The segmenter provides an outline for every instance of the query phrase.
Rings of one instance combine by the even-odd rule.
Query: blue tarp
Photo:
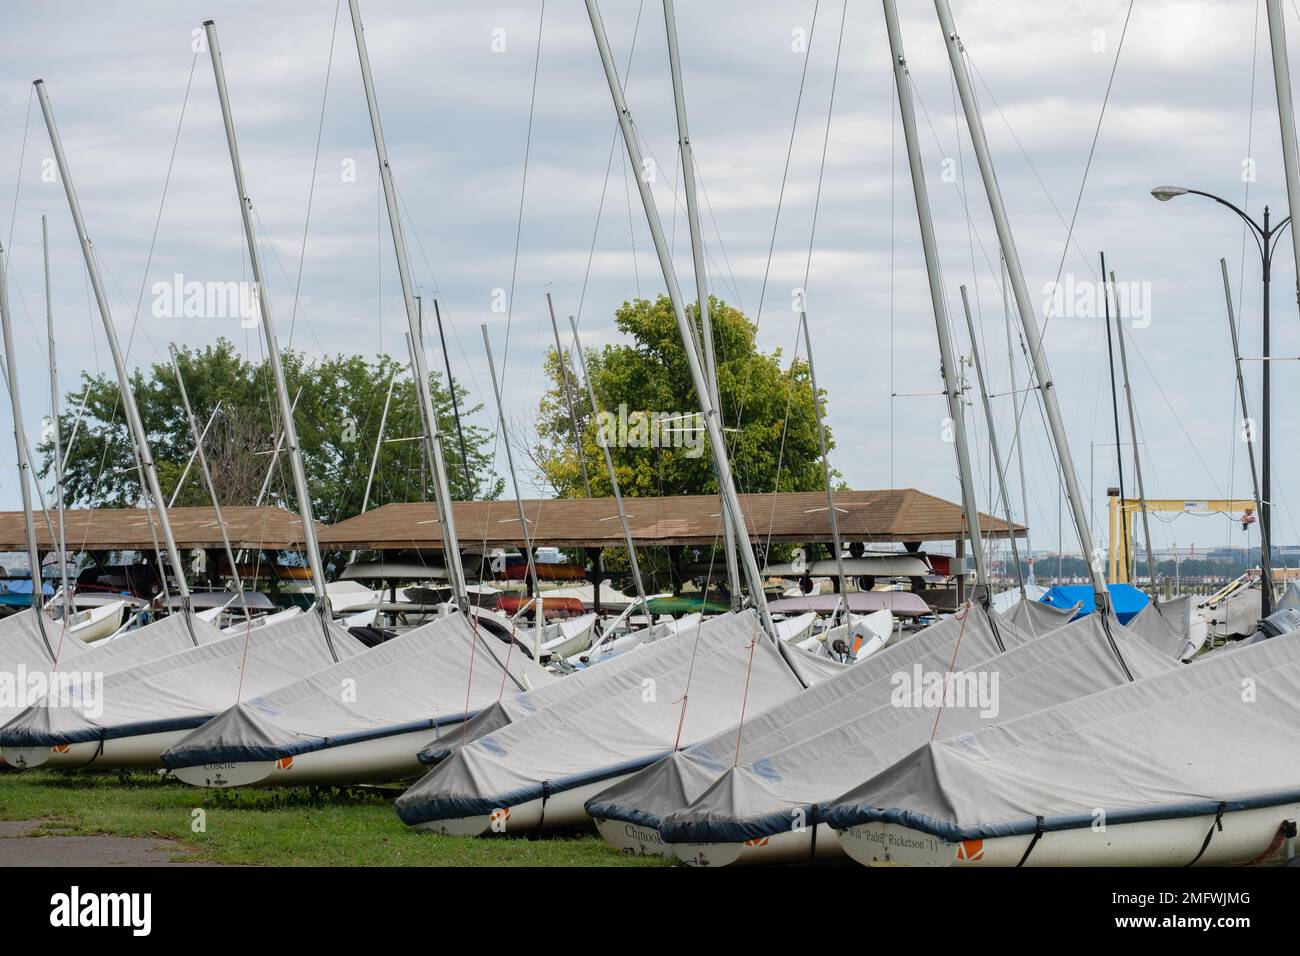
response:
[[[8,578],[0,579],[0,606],[9,607],[30,607],[32,603],[33,584],[29,576],[25,578]],[[54,589],[48,582],[42,582],[42,594],[48,598],[54,594]]]
[[[1051,587],[1040,599],[1041,602],[1059,608],[1068,608],[1078,604],[1082,604],[1075,619],[1085,616],[1096,610],[1093,590],[1090,585],[1059,585]],[[1148,605],[1149,600],[1146,594],[1130,584],[1119,583],[1107,585],[1115,613],[1121,624],[1126,624]]]

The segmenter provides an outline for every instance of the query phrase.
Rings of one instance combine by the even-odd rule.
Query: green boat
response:
[[[706,600],[702,597],[687,595],[675,595],[668,597],[650,598],[647,603],[651,614],[658,615],[677,615],[691,613],[716,614],[724,613],[730,610],[729,603],[712,600]]]

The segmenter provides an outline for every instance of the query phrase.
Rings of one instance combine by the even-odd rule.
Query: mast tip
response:
[[[215,26],[215,21],[211,19],[203,21],[203,27]]]

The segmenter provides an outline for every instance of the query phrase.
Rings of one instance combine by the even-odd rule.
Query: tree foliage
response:
[[[824,487],[817,432],[818,419],[806,361],[799,359],[783,368],[781,350],[763,353],[756,344],[756,326],[738,310],[711,296],[710,314],[717,362],[719,396],[734,473],[741,491],[755,492],[816,490]],[[690,414],[700,410],[670,300],[662,295],[655,301],[640,299],[625,303],[616,311],[616,325],[631,341],[584,352],[587,366],[601,411],[617,417],[619,410]],[[717,493],[718,489],[707,441],[700,435],[704,453],[695,457],[684,447],[621,447],[613,441],[610,447],[622,493],[633,496]],[[551,349],[545,359],[549,386],[540,400],[538,422],[539,442],[533,455],[561,498],[585,495],[577,450],[561,384],[560,357]],[[594,496],[612,494],[598,438],[601,423],[592,414],[585,385],[565,351],[566,368]],[[699,335],[697,311],[693,306],[688,311]]]
[[[298,397],[294,416],[316,518],[333,522],[359,513],[391,376],[396,377],[370,504],[426,498],[422,441],[396,441],[421,435],[414,384],[404,364],[385,354],[373,359],[340,355],[311,359],[296,351],[283,351],[282,359],[289,395]],[[221,408],[203,444],[222,505],[253,505],[270,466],[281,420],[267,364],[247,360],[224,338],[215,345],[177,353],[185,389],[201,431],[219,402]],[[85,407],[65,474],[67,501],[87,506],[130,506],[143,499],[133,446],[123,415],[116,376],[83,374],[81,386],[67,397],[60,423],[66,446],[85,393]],[[133,371],[132,385],[165,496],[172,496],[195,445],[171,365],[164,363]],[[496,497],[501,481],[491,475],[490,431],[467,424],[468,482],[456,434],[450,394],[436,374],[431,376],[431,390],[443,440],[453,498]],[[287,453],[277,457],[266,502],[296,510]],[[176,499],[178,505],[204,505],[210,500],[196,463]],[[467,405],[465,389],[456,384],[462,419],[480,410]],[[49,475],[52,441],[42,443],[44,474]]]

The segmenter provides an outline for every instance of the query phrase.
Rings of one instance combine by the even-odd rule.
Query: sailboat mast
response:
[[[62,180],[96,302],[104,327],[120,388],[123,409],[144,477],[147,491],[154,504],[168,557],[180,597],[185,623],[196,646],[198,642],[191,622],[192,602],[184,567],[175,541],[147,435],[141,420],[93,248],[84,220],[44,83],[38,79],[34,84],[47,128],[59,175]]]
[[[547,292],[545,296],[555,341],[557,361],[561,383],[561,389],[569,418],[574,442],[578,457],[586,498],[593,498],[587,465],[570,384],[564,350],[561,342],[551,294]]]
[[[1294,262],[1296,266],[1297,304],[1300,305],[1300,210],[1300,151],[1298,147],[1285,28],[1285,16],[1280,0],[1266,0],[1266,5],[1289,210]],[[1263,343],[1261,378],[1262,391],[1261,412],[1261,440],[1259,520],[1262,535],[1272,541],[1272,515],[1271,414],[1272,402],[1269,311],[1267,293],[1271,260],[1269,250],[1264,248],[1265,296],[1262,327]],[[1262,617],[1272,612],[1274,596],[1270,590],[1261,588]],[[1267,206],[1264,212],[1265,230],[1268,223]]]
[[[390,376],[385,402],[381,415],[377,437],[369,469],[360,513],[364,514],[368,511],[368,507],[375,474],[383,445],[387,419],[390,407],[397,370],[395,368]],[[349,563],[355,562],[358,552],[354,549],[349,555]]]
[[[439,300],[435,297],[433,301],[436,323],[438,330],[440,347],[442,352],[448,388],[461,456],[466,495],[472,496],[474,487],[470,473],[469,457],[460,412],[454,379],[452,373],[442,319]]]
[[[1106,331],[1109,377],[1112,402],[1118,485],[1120,502],[1119,515],[1119,529],[1121,561],[1118,571],[1118,576],[1127,583],[1132,583],[1132,570],[1129,545],[1130,539],[1124,482],[1124,468],[1117,388],[1115,374],[1113,341],[1110,312],[1110,287],[1106,283],[1106,272],[1104,251],[1100,256],[1103,285],[1104,313]]]
[[[198,455],[198,449],[200,442],[205,441],[209,431],[221,411],[221,402],[218,400],[196,443],[195,448],[188,457],[186,463],[167,503],[169,508],[174,506],[186,484],[189,474]]]
[[[997,477],[999,492],[1002,500],[1017,584],[1023,600],[1028,600],[1012,519],[1011,506],[1005,477],[1004,462],[1002,457],[976,333],[968,299],[966,286],[962,285],[960,291],[965,319],[971,346],[971,356],[974,364],[989,436],[993,470]]]
[[[1273,68],[1288,199],[1289,212],[1293,220],[1292,239],[1294,258],[1297,269],[1297,299],[1300,304],[1300,235],[1293,226],[1300,221],[1300,149],[1297,145],[1295,114],[1290,77],[1283,8],[1280,0],[1265,0],[1270,37]],[[1269,365],[1265,362],[1265,375]]]
[[[544,627],[543,599],[538,578],[531,536],[516,472],[493,354],[488,328],[485,323],[481,327],[498,414],[502,442],[504,446],[518,513],[528,570],[534,598],[535,632],[533,654],[535,660],[540,659],[541,637]]]
[[[1013,397],[1018,394],[1017,379],[1009,310],[1009,305],[1006,294],[1005,275],[1005,262],[1000,258],[1000,271],[1001,295],[1004,313],[1003,320],[1007,352],[1010,393]],[[1028,510],[1027,484],[1025,478],[1024,453],[1024,445],[1022,440],[1020,416],[1018,412],[1014,418],[1015,427],[1013,441],[1017,455],[1022,507],[1022,514],[1027,520]],[[1034,563],[1030,529],[1027,522],[1025,536],[1027,576],[1026,583],[1031,585],[1035,584]]]
[[[43,643],[51,661],[55,661],[56,655],[45,628],[45,615],[41,605],[41,564],[36,542],[35,526],[29,481],[30,467],[18,385],[7,293],[7,260],[4,250],[0,245],[0,325],[2,329],[6,374],[12,409],[21,495],[24,512],[24,527],[32,584],[32,608]]]
[[[736,490],[719,418],[710,387],[694,343],[695,335],[684,308],[682,295],[650,186],[640,171],[644,169],[643,159],[596,1],[585,1],[631,166],[637,173],[635,178],[677,323],[683,348],[699,403],[704,414],[705,424],[716,465],[724,512],[729,512],[746,580],[765,632],[775,641],[776,633],[767,604],[756,558],[749,542],[744,517]]]
[[[338,660],[330,629],[331,615],[306,474],[280,356],[268,291],[265,283],[252,217],[252,204],[245,184],[219,44],[214,21],[208,20],[204,24],[219,100],[253,278],[256,287],[259,315],[280,413],[302,527],[303,541],[310,569],[317,610],[328,650],[334,661]]]
[[[231,575],[246,621],[251,621],[251,616],[235,558],[230,542],[226,523],[204,449],[204,439],[198,428],[198,424],[189,401],[175,345],[170,343],[169,352],[183,408],[196,449],[197,456],[206,489],[210,499],[221,536],[226,557],[231,569]]]
[[[1099,609],[1109,609],[1111,604],[1088,526],[1084,500],[1070,449],[1051,374],[1043,348],[1028,288],[997,180],[975,96],[963,57],[963,51],[947,0],[934,0],[956,85],[993,218],[999,243],[1005,257],[1009,279],[1047,419],[1066,494]]]
[[[945,303],[936,242],[927,191],[907,68],[894,0],[884,0],[884,9],[893,63],[894,78],[908,157],[940,354],[941,370],[953,437],[962,494],[963,509],[976,568],[977,582],[983,592],[982,600],[986,605],[991,596],[973,473],[971,468],[960,385],[957,378],[957,365],[951,344],[951,331]]]
[[[617,512],[629,557],[632,575],[638,598],[644,610],[648,613],[648,604],[635,547],[625,511],[621,492],[609,446],[608,441],[597,441],[603,452]],[[593,416],[599,416],[600,412],[595,393],[585,362],[585,358],[574,317],[570,315],[569,320],[582,375],[586,388]]]
[[[1232,295],[1226,260],[1221,257],[1221,266],[1233,352],[1236,381],[1243,419],[1248,419],[1250,415],[1247,400],[1247,396],[1241,364],[1240,346],[1232,302]],[[1261,519],[1260,524],[1261,546],[1261,586],[1264,596],[1263,616],[1267,616],[1272,611],[1272,599],[1271,540],[1268,529]],[[1247,454],[1250,466],[1253,491],[1258,514],[1263,501],[1261,493],[1260,478],[1256,462],[1253,442],[1247,442]]]
[[[62,452],[59,396],[49,253],[47,216],[42,215],[42,242],[49,364],[51,431],[52,435],[55,503],[58,517],[58,536],[57,541],[64,623],[70,622],[73,611],[73,602],[67,575],[65,515],[65,501],[63,483]]]
[[[1127,362],[1123,320],[1118,293],[1116,293],[1116,327],[1121,363],[1121,369],[1128,413],[1135,474],[1140,504],[1151,589],[1152,601],[1158,608],[1159,604],[1159,593],[1157,585],[1157,569],[1154,558],[1152,541],[1136,427],[1136,417]],[[1117,290],[1114,272],[1110,272],[1110,284],[1113,290]]]
[[[829,520],[839,585],[836,591],[840,594],[846,622],[852,620],[848,607],[847,580],[843,559],[843,546],[840,534],[826,441],[826,431],[823,419],[820,395],[816,380],[811,339],[805,312],[801,311],[800,318],[806,350],[817,428],[824,483],[827,497]]]
[[[672,0],[663,1],[670,69],[674,97],[679,149],[697,295],[701,348],[712,404],[721,417],[721,411],[705,257],[700,222],[692,144],[689,133],[677,36],[674,5]],[[737,564],[736,541],[730,517],[724,502],[722,512],[724,552],[732,610],[739,610],[742,598],[740,576]]]
[[[365,39],[357,0],[348,0],[381,179],[410,334],[409,344],[415,377],[416,396],[425,421],[427,450],[434,482],[434,496],[439,518],[445,561],[454,597],[462,611],[468,611],[469,603],[437,418],[430,393],[429,378],[421,328],[415,302],[408,257],[391,169],[386,149]],[[455,388],[450,379],[447,387]]]

